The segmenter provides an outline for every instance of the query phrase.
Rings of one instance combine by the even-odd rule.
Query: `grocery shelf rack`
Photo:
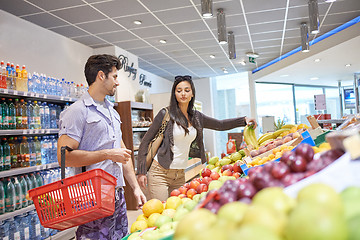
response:
[[[78,99],[74,98],[60,96],[50,95],[37,93],[29,92],[24,92],[15,90],[7,89],[1,89],[0,87],[0,97],[15,98],[21,97],[23,98],[35,100],[45,100],[53,102],[62,102],[60,103],[69,102],[74,102]]]
[[[60,129],[15,129],[11,130],[0,130],[0,136],[7,136],[12,135],[10,136],[17,135],[35,135],[52,134],[58,134],[59,130]]]

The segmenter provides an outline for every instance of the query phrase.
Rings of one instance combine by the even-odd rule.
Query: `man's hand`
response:
[[[147,200],[145,196],[140,188],[135,188],[134,191],[134,195],[137,202],[137,209],[141,208],[145,203]]]
[[[251,123],[254,127],[254,130],[257,126],[257,123],[255,119],[251,118],[249,118],[245,117],[245,122],[246,120],[247,125],[251,125]]]
[[[145,188],[147,187],[147,179],[146,175],[140,174],[138,175],[137,176],[137,180],[140,186],[140,187]]]
[[[109,149],[105,150],[106,152],[106,159],[109,159],[113,161],[114,162],[118,162],[124,164],[131,160],[131,155],[132,151],[128,149],[124,148],[117,148],[115,149]]]

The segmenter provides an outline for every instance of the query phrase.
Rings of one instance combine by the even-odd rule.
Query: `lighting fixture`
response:
[[[226,75],[228,72],[226,68],[222,68],[222,70]]]
[[[160,43],[165,44],[167,41],[163,39],[159,40]]]
[[[329,3],[337,1],[335,0],[325,0],[325,2]]]
[[[219,44],[226,44],[227,42],[226,21],[225,23],[225,14],[222,8],[218,8],[220,9],[217,9],[217,22],[218,38]]]
[[[228,34],[228,45],[229,59],[236,59],[235,41],[235,39],[234,35],[232,31],[229,31]]]
[[[315,34],[319,33],[319,29],[320,23],[318,7],[318,1],[316,0],[309,0],[308,4],[309,14],[309,18],[310,32],[311,34]]]
[[[318,58],[319,59],[315,59],[314,62],[320,62],[322,60]]]
[[[259,57],[259,54],[252,52],[247,52],[246,55],[248,57],[256,58]]]
[[[246,65],[246,63],[243,59],[241,62],[240,60],[240,64],[244,66]]]
[[[301,37],[301,44],[302,52],[307,52],[311,51],[309,49],[309,40],[308,27],[306,23],[301,23],[300,27]]]
[[[139,20],[135,20],[133,23],[137,25],[141,25],[142,23],[143,22]]]
[[[290,75],[286,74],[282,74],[284,75],[280,75],[280,77],[288,77]]]
[[[211,56],[210,54],[210,58],[214,59],[215,57],[216,56],[212,54]]]
[[[309,79],[311,80],[318,80],[320,78],[316,77],[312,77],[312,78]]]
[[[350,67],[352,65],[350,64],[346,64],[345,67]]]
[[[209,18],[213,17],[213,10],[212,12],[213,8],[212,9],[213,5],[213,4],[212,0],[201,0],[201,6],[202,14],[203,18]]]

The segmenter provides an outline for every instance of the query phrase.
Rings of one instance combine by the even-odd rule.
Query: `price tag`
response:
[[[23,134],[26,134],[27,132],[27,130],[23,130]]]
[[[34,93],[30,93],[30,96],[33,97],[36,95]]]
[[[4,93],[8,93],[8,89],[4,89]]]
[[[23,96],[27,96],[28,95],[27,92],[23,92]]]
[[[38,133],[39,133],[39,130],[37,129],[33,132]]]
[[[64,100],[64,97],[62,96],[61,95],[60,100]]]
[[[45,133],[45,130],[43,129],[42,128],[41,133]]]
[[[30,131],[29,129],[29,134],[33,134],[34,132],[35,131],[31,129]]]
[[[50,133],[50,129],[47,129],[45,133],[48,134]]]
[[[14,90],[14,95],[17,95],[18,93],[18,91],[16,90]]]
[[[39,94],[35,94],[35,97],[39,97]]]
[[[44,98],[47,98],[47,95],[44,95]]]

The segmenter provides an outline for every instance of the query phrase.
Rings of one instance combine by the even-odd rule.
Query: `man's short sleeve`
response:
[[[72,105],[67,109],[60,114],[59,127],[60,125],[59,133],[59,137],[62,135],[66,135],[72,138],[78,142],[80,143],[81,139],[83,135],[83,131],[85,124],[85,120],[84,111],[83,109],[79,109],[78,105]]]

